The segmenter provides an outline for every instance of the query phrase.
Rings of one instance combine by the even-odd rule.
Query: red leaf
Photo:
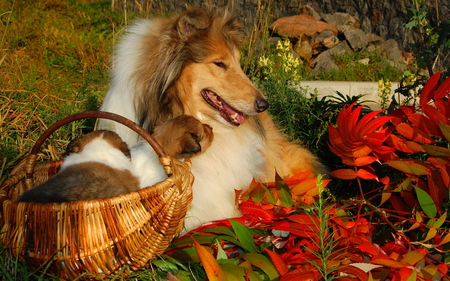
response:
[[[413,106],[401,106],[400,109],[404,114],[406,116],[408,116],[414,113],[415,113],[415,107]]]
[[[340,179],[349,180],[355,179],[356,177],[356,171],[351,169],[340,169],[330,172],[332,175]]]
[[[391,194],[391,198],[390,196],[389,200],[392,205],[394,209],[395,210],[401,212],[405,212],[406,210],[405,205],[404,207],[403,201],[398,198],[395,194]]]
[[[376,173],[375,175],[375,171],[371,166],[367,166],[359,169],[358,170],[356,173],[356,176],[363,179],[376,179],[377,177]]]
[[[270,212],[265,211],[260,205],[250,201],[245,201],[239,204],[239,209],[242,213],[244,215],[248,215],[261,219],[267,219],[269,220],[273,218],[273,214]]]
[[[390,134],[386,140],[386,142],[387,144],[393,147],[397,150],[408,153],[413,153],[414,151],[409,148],[406,143],[407,141],[403,138],[399,136],[391,134],[391,136]]]
[[[442,71],[440,71],[435,74],[429,78],[429,79],[422,90],[420,96],[420,106],[422,107],[430,101],[434,94],[435,90],[440,78],[441,74]]]
[[[364,242],[359,245],[358,246],[359,249],[369,254],[374,255],[380,254],[380,252],[379,248],[375,247],[376,246],[372,243],[366,240]]]
[[[440,173],[436,171],[432,171],[430,175],[428,177],[428,192],[430,196],[433,200],[436,205],[438,212],[441,212],[442,208],[443,200],[447,197],[448,199],[448,192],[446,187],[445,186]]]
[[[434,107],[430,105],[426,104],[422,106],[422,111],[428,116],[431,121],[437,125],[439,124],[439,121],[445,123],[447,123],[447,117],[440,112]]]
[[[439,111],[445,116],[449,119],[450,119],[450,111],[449,107],[450,105],[448,100],[436,100],[434,103],[434,104]]]
[[[292,215],[288,217],[288,219],[294,222],[301,224],[310,226],[314,228],[317,228],[319,225],[319,220],[315,217],[308,215],[304,214],[301,214],[297,215]]]
[[[367,135],[367,134],[372,132],[376,129],[383,126],[384,124],[393,119],[393,117],[389,116],[383,116],[374,119],[366,124],[360,124],[364,127],[361,130],[361,136]]]
[[[422,130],[416,127],[406,123],[400,123],[396,128],[397,131],[405,137],[414,141],[416,141],[422,143],[433,143],[434,141],[429,135]]]
[[[434,123],[427,117],[421,114],[417,113],[410,115],[408,118],[409,121],[417,127],[420,128],[426,132],[426,133],[431,134],[438,137],[443,137],[442,133],[440,131],[438,126]]]
[[[263,249],[267,252],[273,263],[275,267],[281,275],[282,275],[286,274],[289,270],[288,267],[280,255],[268,249],[263,247]]]
[[[444,80],[435,92],[434,95],[433,99],[435,100],[439,100],[444,98],[450,91],[450,77],[445,80]]]

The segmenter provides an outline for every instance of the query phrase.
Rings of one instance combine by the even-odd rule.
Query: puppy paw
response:
[[[206,124],[202,124],[199,120],[191,116],[185,115],[180,116],[167,121],[159,125],[155,128],[154,136],[164,149],[167,154],[175,158],[183,158],[192,157],[203,152],[211,145],[213,138],[213,134],[212,127]]]

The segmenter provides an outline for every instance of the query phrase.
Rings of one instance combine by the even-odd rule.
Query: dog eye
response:
[[[226,69],[226,65],[222,62],[218,61],[220,62],[214,62],[215,65],[221,68]]]

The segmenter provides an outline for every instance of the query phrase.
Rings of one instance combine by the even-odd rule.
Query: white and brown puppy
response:
[[[62,164],[58,173],[42,184],[32,189],[25,192],[19,197],[18,201],[25,202],[34,202],[43,203],[87,200],[111,197],[138,190],[140,186],[138,178],[134,175],[133,168],[130,157],[130,152],[126,144],[116,133],[110,131],[101,130],[90,133],[71,142],[67,148],[67,156]]]

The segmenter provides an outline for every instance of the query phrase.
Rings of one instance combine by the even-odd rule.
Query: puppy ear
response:
[[[181,14],[178,21],[177,26],[177,30],[181,38],[186,41],[193,35],[198,33],[201,29],[202,30],[206,29],[209,25],[209,19],[207,15],[206,11],[200,8],[190,8]]]
[[[80,145],[79,138],[77,138],[69,142],[66,149],[65,156],[69,155],[73,153],[79,153],[80,151]]]

